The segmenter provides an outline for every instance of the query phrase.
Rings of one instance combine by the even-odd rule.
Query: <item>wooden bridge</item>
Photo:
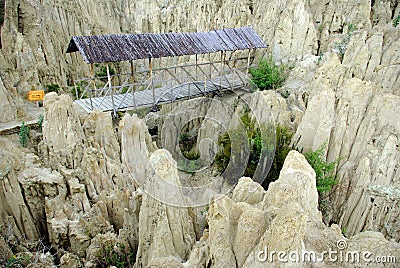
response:
[[[91,77],[75,81],[77,103],[88,113],[93,110],[112,111],[115,117],[118,111],[124,111],[147,107],[157,110],[159,105],[210,94],[220,94],[225,91],[245,90],[250,91],[256,88],[247,75],[250,64],[254,58],[254,51],[258,48],[266,48],[267,46],[251,27],[227,29],[201,33],[134,34],[72,37],[67,53],[79,51],[87,63],[91,64]],[[186,56],[195,55],[195,63],[181,65],[164,68],[153,69],[154,59],[161,58]],[[130,61],[130,72],[119,74],[113,74],[110,64],[123,61]],[[96,76],[95,68],[97,63],[106,63],[106,75]],[[148,70],[138,71],[137,60],[148,60]],[[233,57],[234,52],[248,49],[247,57]],[[220,53],[220,57],[213,55],[220,60],[211,61],[211,54]],[[202,60],[198,61],[198,55],[202,55]],[[227,60],[227,52],[231,53]],[[207,53],[208,61],[204,60]]]
[[[158,76],[154,76],[142,83],[122,83],[122,85],[112,85],[114,80],[121,77],[121,75],[109,77],[111,82],[107,82],[102,88],[95,88],[91,87],[96,83],[93,78],[75,102],[81,106],[88,113],[93,110],[111,111],[115,112],[150,107],[154,110],[158,110],[158,105],[211,94],[221,94],[225,91],[233,91],[237,90],[250,91],[255,90],[255,86],[245,73],[238,69],[218,70],[214,63],[203,64],[164,68],[156,71],[160,72]],[[207,73],[203,70],[211,65],[216,71],[213,73]],[[190,69],[194,69],[202,74],[190,74]],[[164,78],[167,76],[171,78]]]

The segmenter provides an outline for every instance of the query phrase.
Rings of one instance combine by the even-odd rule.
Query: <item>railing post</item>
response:
[[[109,67],[109,63],[106,63],[107,73],[109,89],[111,93],[111,97],[113,112],[113,116],[116,117],[116,111],[114,102],[113,93],[113,89],[111,83],[111,79]]]
[[[195,74],[196,78],[195,81],[197,79],[198,75],[198,56],[196,53],[195,58],[195,66],[196,64],[195,69]]]
[[[91,77],[92,75],[90,82],[87,84],[89,84],[88,91],[89,89],[89,94],[91,109],[93,112],[93,106],[92,95],[92,91],[90,87],[90,84],[93,80],[94,86],[95,90],[96,89],[95,74],[94,69],[94,65],[92,64],[90,65],[91,71]]]
[[[249,49],[248,57],[246,71],[246,78],[248,75],[250,63],[251,53],[251,49]]]
[[[92,80],[94,84],[94,88],[95,90],[97,89],[95,75],[94,64],[91,64],[91,74],[92,78],[91,76],[91,82]]]
[[[134,68],[133,60],[130,61],[131,73],[131,82],[133,86],[135,83]],[[133,88],[134,90],[134,87]]]
[[[209,64],[210,68],[209,69],[209,74],[211,80],[212,78],[212,72],[211,57],[211,53],[207,54],[209,55]]]
[[[223,61],[222,63],[223,57],[223,53],[221,50],[220,57],[221,55],[220,60],[221,65],[220,69],[221,67],[219,74],[219,80],[220,82],[218,91],[220,92],[222,87],[222,79],[223,65]],[[222,68],[222,72],[221,70]]]
[[[80,100],[80,97],[78,93],[77,85],[75,79],[74,82],[74,87],[77,101],[79,98]]]
[[[135,83],[134,68],[134,64],[132,59],[130,62],[131,71],[131,75],[132,91],[132,95],[134,107],[136,109],[135,91]]]
[[[206,88],[207,78],[208,77],[204,76],[204,90],[203,97],[206,92]]]
[[[154,107],[155,103],[155,97],[154,86],[153,82],[152,67],[152,58],[149,58],[149,76],[152,89],[153,105]]]
[[[89,92],[89,96],[90,100],[91,109],[93,112],[93,107],[92,94],[92,90],[89,88],[91,87],[88,88]]]

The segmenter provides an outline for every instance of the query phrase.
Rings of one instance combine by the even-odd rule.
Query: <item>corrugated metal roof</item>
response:
[[[212,53],[222,51],[229,51],[259,48],[266,48],[267,44],[260,38],[252,27],[237,28],[218,30],[207,32],[180,33],[144,34],[115,34],[96,36],[73,36],[68,46],[67,53],[79,51],[82,55],[87,63],[113,62],[124,61],[148,58],[172,57],[177,56]]]

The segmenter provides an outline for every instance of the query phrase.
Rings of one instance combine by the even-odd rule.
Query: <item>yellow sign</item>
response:
[[[44,90],[32,90],[34,91],[29,91],[28,94],[28,100],[31,101],[40,101],[44,99]]]

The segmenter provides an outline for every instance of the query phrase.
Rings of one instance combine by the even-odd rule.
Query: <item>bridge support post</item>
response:
[[[198,54],[196,54],[195,57],[195,76],[196,76],[195,80],[198,80]]]
[[[134,68],[134,64],[132,59],[130,62],[131,71],[131,75],[132,91],[132,97],[135,110],[136,109],[136,105],[135,92],[135,83]]]
[[[250,63],[251,53],[251,49],[249,49],[248,57],[246,71],[246,76],[248,76]]]
[[[218,90],[220,94],[221,93],[222,83],[222,77],[224,68],[223,57],[223,53],[221,50],[220,57],[220,63],[221,65],[219,75],[219,86]]]
[[[210,80],[212,77],[211,72],[212,74],[212,68],[211,57],[211,53],[207,54],[209,55],[209,76]]]
[[[109,63],[106,63],[107,72],[108,82],[111,98],[112,105],[113,111],[113,116],[116,117],[117,115],[116,111],[115,106],[113,95],[113,90],[111,82],[111,77],[109,67]]]
[[[92,80],[94,84],[94,88],[96,89],[95,77],[94,66],[92,63],[90,66],[91,71],[91,75],[93,80]],[[89,86],[88,90],[89,88],[89,94],[91,109],[93,112],[93,106],[92,95],[92,91]]]
[[[153,106],[157,105],[156,104],[155,101],[155,97],[154,86],[153,81],[152,66],[152,58],[149,58],[149,77],[151,82],[152,94],[153,102]]]

